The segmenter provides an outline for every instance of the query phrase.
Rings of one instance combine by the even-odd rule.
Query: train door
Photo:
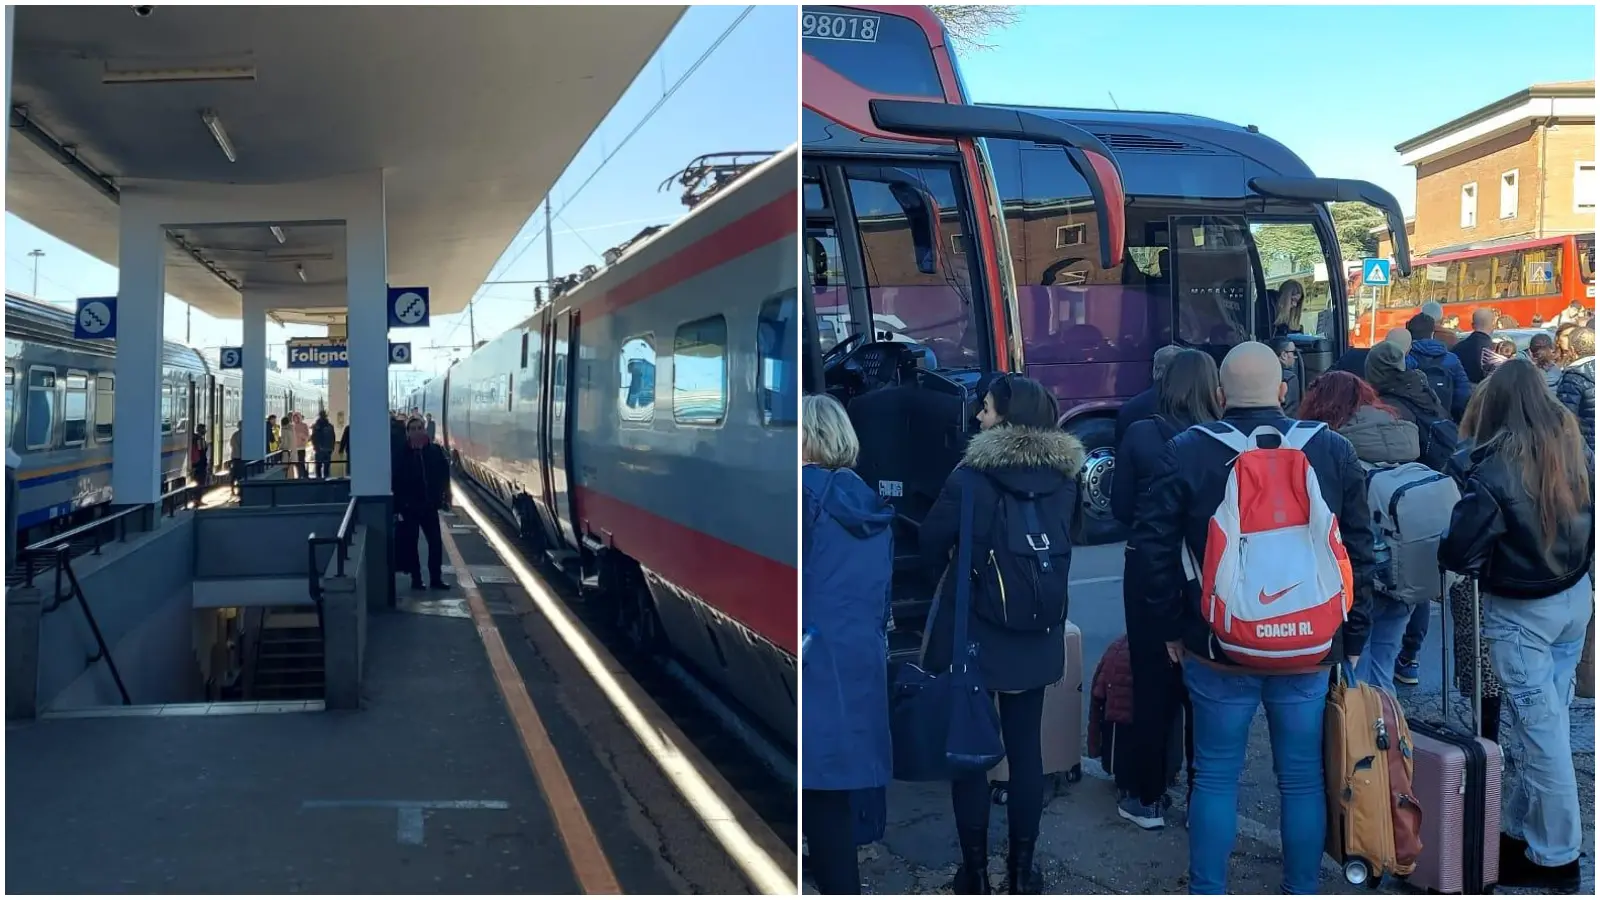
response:
[[[575,381],[572,376],[575,356],[572,352],[576,339],[576,313],[570,309],[561,312],[551,319],[546,332],[547,357],[550,361],[549,375],[546,380],[545,427],[543,431],[543,467],[547,475],[543,488],[561,547],[574,548],[578,546],[573,505],[571,477],[571,429],[570,400]]]

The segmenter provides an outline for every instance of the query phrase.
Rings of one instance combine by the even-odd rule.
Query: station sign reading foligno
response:
[[[287,364],[289,369],[343,369],[349,367],[348,346],[345,341],[312,338],[306,339],[289,339],[287,346],[288,355]],[[405,364],[410,362],[410,344],[391,342],[389,346],[389,363]]]

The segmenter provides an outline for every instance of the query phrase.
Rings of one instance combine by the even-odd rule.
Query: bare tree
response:
[[[1019,7],[1012,6],[949,5],[945,6],[936,5],[930,7],[944,24],[957,50],[964,51],[993,49],[995,45],[984,40],[992,33],[1015,25],[1020,19]]]

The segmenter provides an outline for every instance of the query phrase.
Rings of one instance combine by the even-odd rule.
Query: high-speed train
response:
[[[115,340],[76,340],[72,313],[8,291],[5,300],[5,426],[8,444],[19,456],[17,530],[23,546],[57,528],[95,516],[112,498],[111,483],[116,377]],[[229,441],[242,416],[242,379],[238,370],[223,371],[193,348],[167,340],[164,351],[160,400],[163,490],[183,483],[189,474],[188,457],[192,423],[206,424],[215,471],[224,471]],[[281,416],[292,410],[311,417],[326,402],[322,392],[269,371],[267,375],[267,413]]]
[[[797,290],[797,150],[793,147],[749,169],[673,225],[626,249],[620,257],[415,392],[408,405],[434,414],[447,449],[457,466],[502,503],[527,538],[611,604],[628,634],[642,646],[663,642],[700,675],[739,701],[780,741],[794,742],[796,724],[798,387]]]

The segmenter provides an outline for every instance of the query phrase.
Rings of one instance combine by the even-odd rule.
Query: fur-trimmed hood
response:
[[[1007,469],[1042,469],[1057,472],[1069,479],[1076,478],[1084,463],[1086,454],[1082,444],[1077,438],[1061,430],[998,425],[970,439],[962,462],[967,467],[992,474]]]

